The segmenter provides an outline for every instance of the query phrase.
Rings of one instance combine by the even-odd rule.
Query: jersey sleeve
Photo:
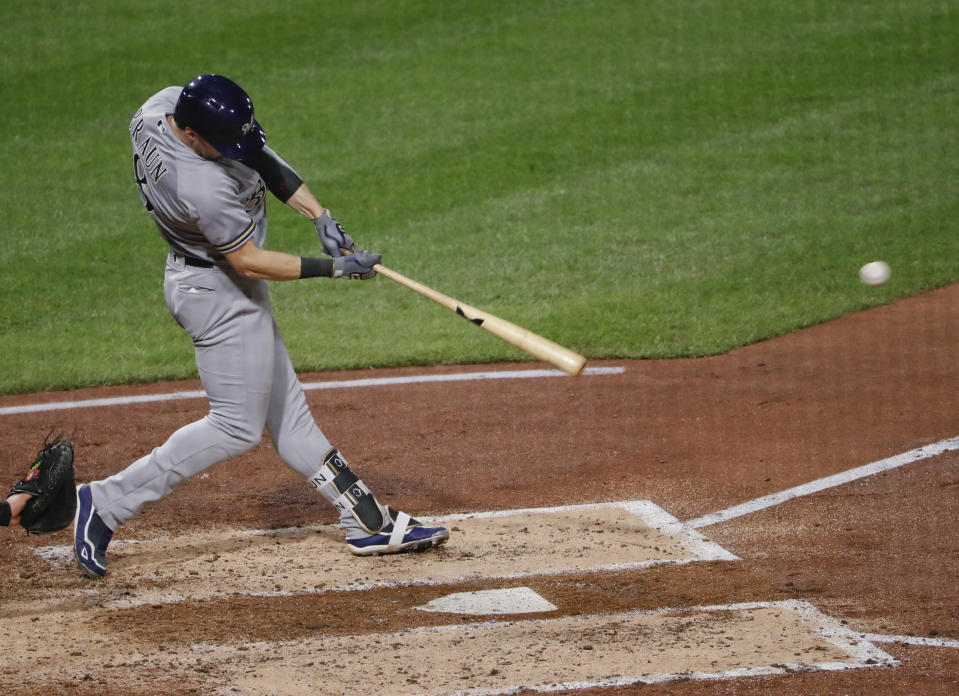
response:
[[[252,238],[256,225],[249,212],[242,206],[237,197],[236,185],[229,177],[222,175],[203,179],[203,189],[193,192],[193,210],[198,228],[218,253],[225,254],[236,250]]]

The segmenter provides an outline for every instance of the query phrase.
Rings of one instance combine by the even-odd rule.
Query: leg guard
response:
[[[349,512],[366,534],[376,534],[389,522],[388,513],[385,507],[381,505],[367,487],[350,469],[346,461],[335,448],[331,448],[325,456],[323,464],[317,472],[309,478],[309,483],[328,499],[341,514]]]

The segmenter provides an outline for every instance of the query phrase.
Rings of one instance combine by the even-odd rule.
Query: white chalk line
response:
[[[301,384],[305,391],[318,390],[358,388],[440,382],[567,377],[566,373],[559,370],[543,369],[473,372],[430,375],[412,375],[408,376],[315,382]],[[204,390],[194,390],[157,394],[152,394],[23,405],[0,408],[0,416],[59,410],[63,410],[206,398]],[[586,367],[582,376],[598,376],[622,374],[627,368],[620,366],[608,367]]]
[[[741,559],[699,533],[685,526],[677,519],[647,499],[626,501],[463,513],[441,516],[417,516],[421,521],[430,524],[446,524],[467,519],[487,519],[505,516],[558,514],[618,507],[640,518],[651,528],[667,536],[691,556],[675,559],[658,558],[640,561],[601,564],[581,570],[590,573],[616,572],[649,568],[659,566],[680,566],[696,562],[723,561],[737,561]],[[472,580],[472,575],[455,578],[411,578],[400,580],[360,582],[318,587],[303,587],[292,590],[250,590],[240,593],[230,593],[249,597],[272,598],[340,592],[359,592],[385,588],[412,586],[433,586]],[[109,603],[111,608],[123,608],[156,603],[177,603],[190,600],[190,596],[172,592],[145,600],[136,598],[119,599]],[[501,581],[570,574],[570,569],[539,569],[513,573],[485,574],[484,579]],[[41,546],[33,548],[34,553],[50,563],[69,564],[73,561],[73,546]],[[259,529],[235,530],[238,535],[286,535],[318,530],[323,527],[340,525],[310,525],[301,527],[293,526],[270,530]],[[191,533],[180,535],[114,541],[110,546],[149,544],[198,539],[208,535]]]
[[[702,561],[737,561],[741,559],[708,539],[647,499],[626,501],[450,514],[443,516],[421,516],[420,520],[427,523],[446,524],[472,518],[482,519],[521,514],[553,514],[613,507],[620,507],[644,519],[653,528],[680,541],[696,557],[685,559],[669,560],[661,559],[631,563],[611,564],[591,568],[589,572],[611,572],[642,569],[659,566],[681,566]],[[409,586],[428,586],[449,584],[449,580],[414,579],[406,581],[360,583],[331,587],[239,593],[244,596],[269,598],[324,593],[336,591],[367,591],[386,587]],[[959,639],[922,637],[853,632],[868,642],[892,643],[949,648],[959,648]],[[33,548],[35,553],[49,562],[72,563],[72,548],[68,546],[45,546]],[[256,535],[285,535],[317,530],[326,525],[308,525],[269,529],[238,530],[241,534]],[[490,575],[485,579],[504,581],[561,574],[566,571],[531,571],[523,573]],[[116,540],[111,546],[161,542],[174,537],[160,537],[141,540]],[[729,606],[763,608],[777,605],[783,602],[760,602]],[[181,595],[171,594],[159,600],[164,603],[176,603],[190,599]],[[694,679],[722,679],[722,675],[704,673],[700,676],[682,675]],[[116,601],[116,608],[139,605],[136,601]],[[851,632],[837,623],[832,627],[844,636]],[[697,607],[704,610],[722,610],[725,606]],[[769,672],[750,672],[749,674],[781,674],[780,670]],[[177,535],[177,539],[194,537],[199,535]],[[744,673],[729,676],[748,676]]]
[[[947,439],[859,467],[765,496],[685,522],[685,526],[692,529],[697,529],[726,521],[775,506],[793,499],[824,490],[938,455],[959,449],[959,437]],[[898,635],[885,635],[870,633],[856,634],[869,642],[896,643],[917,646],[959,648],[959,640],[950,638],[921,637]]]
[[[959,639],[928,637],[922,637],[899,635],[885,635],[870,633],[859,633],[858,635],[869,642],[892,643],[919,646],[951,648],[959,648]]]
[[[698,605],[687,607],[670,607],[651,609],[637,609],[624,612],[606,613],[583,615],[591,619],[607,619],[611,621],[617,618],[637,616],[663,616],[675,614],[710,613],[729,611],[743,611],[779,608],[794,612],[816,633],[857,660],[864,662],[871,659],[879,663],[895,664],[897,660],[871,644],[866,635],[849,629],[838,621],[821,612],[816,606],[806,600],[788,599],[773,601],[760,601],[710,605]],[[571,617],[523,619],[505,622],[495,620],[468,624],[471,629],[493,628],[507,624],[513,626],[563,622]],[[464,627],[463,623],[437,626],[420,626],[403,630],[399,633],[441,633],[461,631]],[[263,642],[249,645],[262,647],[268,644]],[[269,645],[284,645],[272,641]],[[373,634],[382,637],[389,634]],[[292,645],[298,641],[288,641]]]
[[[775,493],[758,498],[685,522],[686,526],[696,529],[712,525],[769,508],[799,497],[808,495],[921,460],[959,449],[959,437],[953,437],[897,455]]]
[[[489,689],[478,688],[449,692],[443,696],[503,696],[529,691],[544,693],[641,684],[653,684],[673,681],[680,678],[695,680],[725,680],[750,676],[785,675],[796,672],[830,671],[898,665],[899,661],[871,643],[860,634],[852,631],[821,612],[813,605],[803,599],[684,607],[674,607],[580,616],[584,619],[614,622],[640,616],[662,616],[704,613],[747,611],[759,609],[780,609],[793,612],[817,635],[849,656],[851,660],[819,663],[790,663],[739,668],[713,672],[689,671],[651,675],[629,675],[584,681],[543,684],[527,684]],[[566,625],[571,617],[493,621],[435,626],[420,626],[393,633],[365,635],[361,639],[371,641],[378,639],[386,643],[403,643],[403,636],[414,634],[440,635],[452,633],[472,632],[503,627]],[[286,645],[295,646],[299,641],[267,642],[259,641],[245,644],[247,650],[276,650]],[[202,652],[206,646],[198,644],[194,648]],[[216,646],[209,646],[209,650],[214,650]]]
[[[506,510],[454,514],[441,517],[423,517],[419,519],[426,522],[443,524],[466,519],[491,518],[521,514],[550,514],[613,507],[620,507],[641,518],[651,527],[668,536],[680,538],[687,549],[696,555],[696,560],[713,560],[736,561],[741,559],[703,536],[649,500],[632,500],[611,502]]]

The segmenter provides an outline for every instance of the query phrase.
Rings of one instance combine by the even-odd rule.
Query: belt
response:
[[[212,268],[216,265],[212,262],[188,256],[182,256],[178,254],[174,254],[174,259],[183,259],[185,264],[189,266],[204,268]]]

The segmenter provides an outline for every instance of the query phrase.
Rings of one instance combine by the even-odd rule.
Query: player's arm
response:
[[[327,211],[316,199],[308,187],[306,183],[302,183],[286,203],[290,206],[310,219],[315,220],[323,215]]]
[[[224,255],[238,274],[246,278],[285,281],[314,277],[365,279],[371,278],[376,274],[372,267],[381,261],[381,255],[362,251],[352,255],[339,257],[334,259],[302,257],[278,251],[262,249],[250,241]]]
[[[238,274],[247,278],[281,281],[295,280],[301,277],[301,268],[302,262],[300,257],[287,253],[259,248],[252,241],[244,244],[237,249],[225,254],[227,260]],[[325,275],[332,275],[332,267]]]
[[[356,253],[355,241],[317,200],[303,180],[288,163],[268,147],[264,146],[261,150],[242,162],[258,172],[273,195],[313,221],[326,253],[334,257]]]
[[[264,146],[261,150],[242,162],[259,173],[269,191],[278,199],[313,220],[322,216],[326,209],[316,200],[303,180],[288,163],[268,147]]]
[[[306,184],[302,183],[292,196],[287,200],[287,204],[311,219],[326,253],[334,258],[346,255],[357,253],[354,240],[321,204],[316,199]]]
[[[268,147],[264,147],[242,162],[259,173],[269,191],[282,202],[289,203],[303,184],[303,180],[288,163]],[[322,207],[317,214],[317,217],[322,211]]]

